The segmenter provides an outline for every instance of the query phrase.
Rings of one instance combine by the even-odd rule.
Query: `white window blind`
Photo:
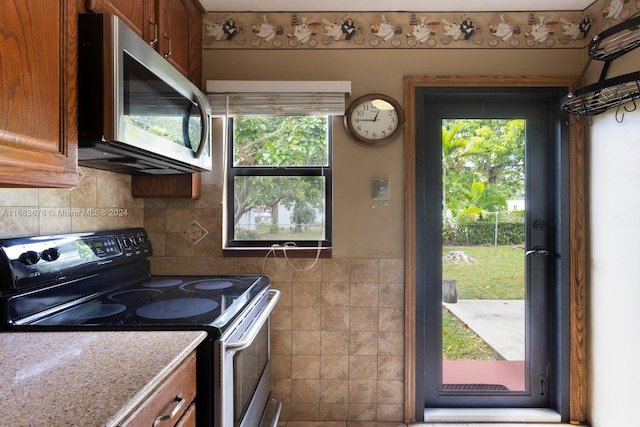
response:
[[[208,80],[207,85],[207,94],[214,116],[271,116],[294,115],[343,115],[345,111],[345,96],[351,92],[351,82],[347,81],[232,81]]]

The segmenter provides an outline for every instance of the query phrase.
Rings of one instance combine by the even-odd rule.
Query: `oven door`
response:
[[[271,386],[270,365],[270,315],[280,296],[280,291],[270,289],[263,294],[254,305],[247,309],[226,334],[216,341],[214,360],[214,389],[215,427],[241,427],[276,426],[281,408],[280,402],[270,399]]]

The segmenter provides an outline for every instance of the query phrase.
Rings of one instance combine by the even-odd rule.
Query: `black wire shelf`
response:
[[[616,120],[620,121],[624,116],[624,112],[631,112],[637,108],[636,99],[640,98],[640,72],[634,72],[614,77],[607,78],[609,67],[612,61],[640,46],[640,15],[636,15],[594,36],[588,47],[589,59],[585,65],[575,85],[576,89],[562,100],[561,105],[562,110],[578,118],[591,117],[602,113],[612,108],[616,108]],[[580,87],[583,78],[590,65],[592,60],[603,61],[604,65],[601,71],[599,81],[592,84]]]
[[[581,117],[595,116],[602,113],[612,108],[617,108],[624,106],[625,110],[629,112],[636,109],[635,100],[640,98],[640,72],[635,72],[603,80],[576,90],[564,98],[561,104],[561,108],[566,112]],[[626,106],[626,104],[632,102],[634,106]]]
[[[589,56],[594,59],[601,61],[610,61],[619,57],[631,51],[640,46],[640,14],[605,30],[593,37],[588,47]]]

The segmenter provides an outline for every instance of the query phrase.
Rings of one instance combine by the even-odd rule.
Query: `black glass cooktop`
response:
[[[55,312],[20,320],[16,324],[43,326],[110,326],[114,325],[129,326],[152,326],[165,325],[174,326],[205,327],[210,326],[222,328],[251,300],[269,286],[267,276],[245,275],[232,276],[155,276],[143,281],[109,291],[59,309]],[[27,300],[22,300],[21,304],[29,304]]]

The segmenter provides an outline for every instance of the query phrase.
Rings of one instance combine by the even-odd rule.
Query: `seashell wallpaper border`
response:
[[[599,0],[583,11],[511,12],[367,12],[348,13],[338,12],[312,12],[296,13],[274,12],[209,12],[203,16],[203,50],[228,49],[398,49],[511,48],[584,48],[597,33],[640,13],[640,0]]]

